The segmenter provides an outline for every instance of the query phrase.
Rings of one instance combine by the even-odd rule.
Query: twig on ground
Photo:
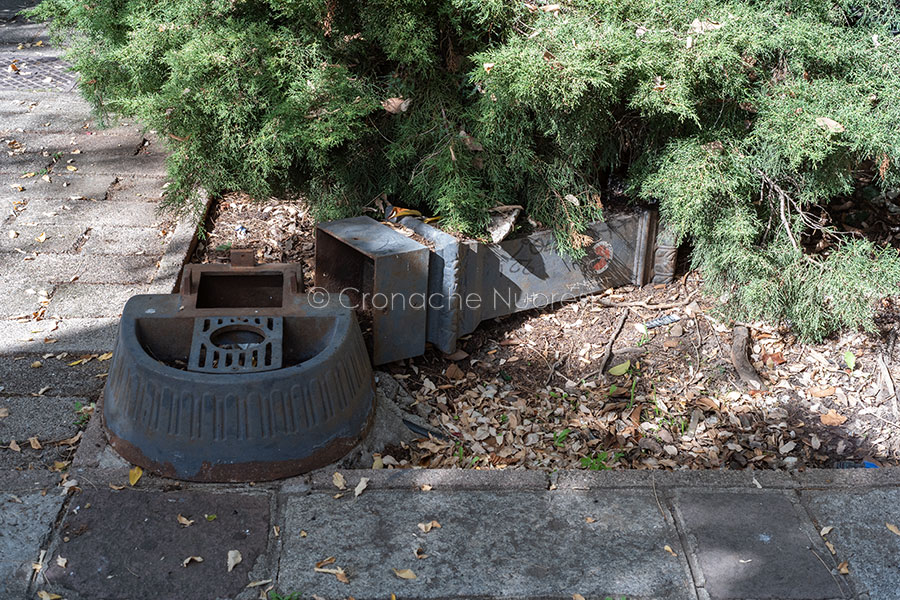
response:
[[[866,413],[866,415],[869,415],[874,417],[882,421],[887,424],[892,426],[898,429],[900,429],[900,424],[897,423],[889,420],[874,413]]]
[[[703,340],[702,333],[697,320],[696,316],[694,316],[693,320],[697,333],[698,340],[697,357],[697,366],[700,370],[701,362],[701,352],[703,344]]]
[[[828,571],[841,593],[842,597],[847,597],[844,589],[837,577],[834,573],[834,569],[830,568],[821,556],[815,550],[811,545],[807,547],[826,569]],[[810,540],[812,544],[812,540],[810,539]]]
[[[898,407],[898,402],[896,388],[883,354],[879,353],[877,357],[877,361],[880,370],[882,383],[886,389],[887,392],[891,403],[891,408],[895,419],[900,417],[900,407]]]
[[[562,373],[557,373],[556,370],[558,368],[563,364],[568,362],[568,359],[571,354],[571,351],[564,356],[557,360],[550,366],[550,370],[544,385],[548,386],[554,374],[558,374],[568,381],[571,381],[567,376]]]
[[[599,373],[602,374],[606,369],[612,357],[613,353],[612,349],[615,341],[621,332],[627,319],[628,312],[627,310],[622,313],[613,329],[610,337],[599,365]]]
[[[690,293],[687,298],[681,301],[663,304],[649,304],[645,301],[637,301],[617,303],[601,298],[594,299],[603,306],[614,308],[619,307],[639,307],[656,310],[662,310],[680,307],[690,303],[691,299],[698,293],[698,289]]]
[[[716,322],[713,318],[706,314],[701,312],[700,314],[708,321],[709,321],[712,335],[716,341],[721,353],[723,357],[727,357],[728,355],[719,337],[715,327]]]

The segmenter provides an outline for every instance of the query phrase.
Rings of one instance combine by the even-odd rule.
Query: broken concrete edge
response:
[[[146,294],[170,294],[176,292],[180,281],[184,265],[188,263],[199,242],[199,236],[200,226],[205,223],[215,199],[204,189],[199,190],[201,210],[184,216],[179,220],[164,253],[159,262],[159,266]]]

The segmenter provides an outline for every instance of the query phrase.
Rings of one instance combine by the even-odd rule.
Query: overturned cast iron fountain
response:
[[[650,207],[609,211],[604,221],[591,223],[585,232],[590,239],[585,256],[577,259],[559,253],[551,230],[494,243],[460,239],[411,216],[399,221],[415,233],[419,242],[365,216],[318,224],[316,239],[316,286],[333,293],[348,292],[355,306],[367,310],[372,315],[374,365],[422,355],[428,342],[447,354],[455,351],[458,338],[474,331],[484,320],[567,301],[617,286],[672,282],[678,251],[673,235],[659,227],[658,213]]]
[[[104,398],[102,419],[112,447],[127,460],[159,475],[194,481],[264,481],[298,474],[335,462],[359,442],[371,424],[375,391],[371,366],[354,312],[335,294],[304,295],[300,264],[254,264],[253,253],[234,251],[231,265],[186,265],[178,294],[133,296],[124,307]]]

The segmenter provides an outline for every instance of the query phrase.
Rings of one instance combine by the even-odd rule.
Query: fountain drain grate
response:
[[[276,370],[282,368],[283,318],[271,316],[261,317],[238,317],[214,316],[195,318],[188,365],[188,370],[207,373],[246,373]]]

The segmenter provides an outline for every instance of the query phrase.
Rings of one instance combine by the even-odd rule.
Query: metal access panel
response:
[[[344,294],[358,312],[371,315],[373,331],[373,364],[380,365],[424,353],[426,340],[426,297],[428,289],[429,251],[427,247],[368,217],[363,216],[318,224],[316,235],[316,286],[329,292]]]

